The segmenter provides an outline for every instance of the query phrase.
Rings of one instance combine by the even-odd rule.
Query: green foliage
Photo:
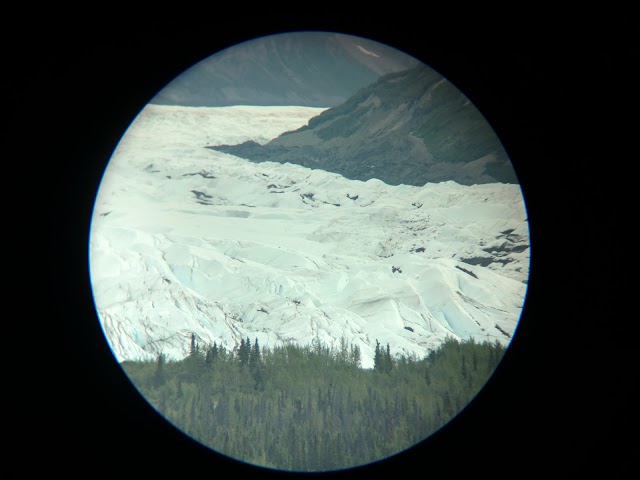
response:
[[[157,358],[156,368],[153,379],[153,383],[156,388],[158,388],[165,384],[166,378],[164,367],[166,360],[165,356],[161,352]]]
[[[316,339],[309,345],[286,344],[262,349],[258,343],[243,339],[235,349],[229,350],[215,343],[206,350],[206,355],[191,355],[183,360],[170,362],[161,354],[156,362],[124,362],[122,367],[148,401],[176,426],[200,442],[219,452],[246,462],[282,470],[309,471],[325,471],[353,467],[385,458],[412,446],[438,430],[471,401],[490,376],[504,354],[504,348],[497,344],[449,341],[423,358],[403,355],[392,357],[389,344],[383,349],[377,341],[374,370],[361,369],[361,350],[343,338],[337,348],[329,347]]]

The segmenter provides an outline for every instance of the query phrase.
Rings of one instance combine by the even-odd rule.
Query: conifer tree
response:
[[[245,347],[246,351],[245,355],[246,355],[245,362],[248,366],[250,364],[250,360],[252,351],[251,342],[248,336],[245,341]]]
[[[386,350],[380,349],[380,343],[376,339],[376,348],[374,354],[374,370],[385,373],[390,373],[393,365],[391,355],[389,342],[386,346]]]
[[[197,353],[197,347],[195,333],[192,333],[191,336],[190,355],[192,357],[194,357]]]
[[[359,350],[352,344],[348,350],[348,369],[340,359],[345,345],[330,347],[315,343],[307,347],[292,345],[268,348],[243,338],[237,347],[228,351],[216,342],[206,352],[206,358],[194,357],[167,363],[163,354],[154,362],[126,362],[122,364],[158,408],[168,419],[194,438],[223,452],[255,464],[286,468],[314,469],[339,468],[357,463],[362,464],[390,455],[422,439],[443,425],[470,400],[493,366],[488,359],[504,354],[504,348],[487,342],[480,344],[450,340],[421,359],[411,355],[392,358],[389,343],[384,349],[376,339],[375,370],[383,375],[352,367]],[[194,366],[199,367],[215,361],[215,375],[194,375]],[[249,368],[239,369],[238,360],[247,356]],[[167,381],[157,387],[158,372],[164,372]],[[198,352],[195,334],[191,338],[192,351]]]
[[[357,345],[352,345],[351,348],[351,361],[354,366],[358,368],[362,367],[361,366],[361,354],[360,347]]]
[[[165,383],[166,378],[165,373],[165,365],[166,361],[163,353],[160,353],[157,358],[156,365],[156,369],[154,375],[154,384],[157,388],[161,386]]]
[[[218,346],[216,341],[215,340],[213,346],[208,349],[206,355],[205,360],[205,364],[207,368],[211,368],[215,362],[219,355],[219,351]]]
[[[374,355],[374,370],[379,371],[381,371],[383,367],[382,353],[380,348],[380,344],[378,340],[376,340],[376,345]]]
[[[347,363],[349,359],[349,348],[348,341],[345,335],[343,335],[340,340],[339,353],[339,357],[341,362]]]
[[[384,371],[387,373],[391,372],[392,368],[392,360],[390,351],[390,347],[389,343],[387,343],[386,348],[386,352],[384,356]]]
[[[258,341],[256,337],[253,347],[250,358],[250,363],[252,367],[252,368],[256,368],[258,364],[259,364],[261,360],[260,347]]]
[[[240,344],[237,349],[238,355],[238,359],[241,364],[242,364],[245,357],[244,355],[245,349],[245,342],[243,338],[242,337]]]
[[[251,344],[249,338],[245,339],[242,339],[238,348],[238,360],[240,364],[244,366],[248,366],[251,354]]]

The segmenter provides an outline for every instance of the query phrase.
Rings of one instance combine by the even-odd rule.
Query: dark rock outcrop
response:
[[[453,181],[465,185],[500,182],[505,183],[517,183],[517,177],[506,152],[492,129],[474,105],[455,87],[438,73],[423,64],[409,70],[385,75],[367,87],[361,89],[347,101],[311,119],[307,125],[295,131],[284,133],[264,146],[251,141],[238,145],[224,145],[207,147],[257,162],[266,161],[287,162],[338,173],[347,178],[365,181],[374,177],[392,185],[403,184],[421,186],[429,182]]]

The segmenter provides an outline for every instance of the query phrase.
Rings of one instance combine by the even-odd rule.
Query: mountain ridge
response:
[[[340,105],[327,109],[297,130],[285,132],[265,145],[249,142],[233,145],[211,145],[207,147],[257,162],[266,161],[287,162],[338,173],[350,179],[365,181],[370,178],[377,178],[391,185],[402,184],[420,186],[424,184],[451,180],[464,185],[488,183],[519,183],[507,153],[489,124],[466,96],[437,72],[421,64],[407,70],[386,74],[357,92]]]
[[[150,101],[154,104],[192,106],[223,106],[242,105],[269,106],[273,105],[327,107],[339,105],[359,88],[370,83],[380,76],[394,71],[403,70],[418,63],[416,59],[384,44],[364,38],[338,33],[303,31],[255,38],[221,51],[201,61],[183,73],[171,82]]]

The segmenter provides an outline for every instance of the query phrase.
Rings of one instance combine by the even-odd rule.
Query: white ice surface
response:
[[[337,345],[342,335],[362,348],[364,367],[371,367],[375,342],[389,343],[394,353],[424,354],[450,336],[509,343],[518,323],[525,296],[529,265],[529,248],[508,255],[510,263],[495,262],[486,267],[464,263],[461,259],[490,256],[487,250],[505,245],[505,230],[520,245],[528,245],[528,223],[519,185],[497,184],[462,186],[452,182],[415,186],[389,186],[376,179],[365,182],[345,179],[339,175],[289,164],[251,162],[205,148],[209,145],[239,143],[251,139],[263,144],[283,132],[300,127],[324,109],[301,107],[174,107],[150,105],[143,110],[125,134],[106,169],[95,204],[90,241],[90,267],[96,307],[105,335],[118,360],[153,358],[161,351],[172,358],[182,358],[188,351],[192,331],[201,343],[221,343],[231,348],[242,338],[256,338],[266,347],[290,339],[305,344],[316,338]]]

